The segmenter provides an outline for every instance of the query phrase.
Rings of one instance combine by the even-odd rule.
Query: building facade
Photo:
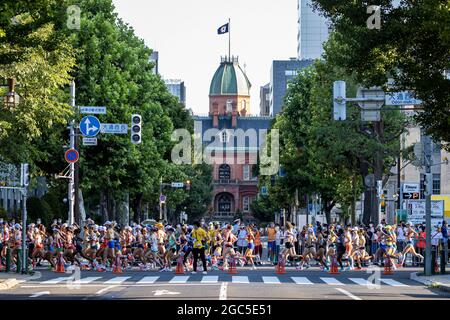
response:
[[[258,179],[254,174],[258,159],[258,153],[262,140],[259,134],[261,130],[268,131],[272,117],[251,116],[250,111],[250,94],[251,84],[246,74],[241,68],[237,57],[221,58],[221,62],[212,79],[209,94],[209,116],[195,116],[196,126],[200,125],[204,150],[213,167],[213,179],[212,202],[210,206],[210,219],[225,221],[231,221],[237,216],[241,215],[245,221],[254,221],[251,210],[251,204],[256,198],[258,194]]]
[[[179,100],[182,104],[186,105],[186,88],[184,82],[184,81],[176,79],[166,79],[168,80],[164,80],[164,81],[169,92],[173,95],[179,98]]]
[[[153,51],[150,57],[150,61],[153,63],[154,63],[153,73],[157,75],[159,74],[159,55],[158,51]]]
[[[297,4],[298,16],[298,37],[297,35],[298,44],[297,51],[299,60],[315,59],[320,58],[323,52],[323,44],[328,38],[329,32],[329,28],[327,20],[317,12],[314,12],[311,5],[311,0],[298,0]]]
[[[297,75],[299,70],[304,68],[312,64],[314,60],[304,60],[302,61],[295,58],[291,58],[290,60],[276,60],[272,62],[270,73],[269,98],[270,115],[275,116],[281,111],[288,86],[290,82]]]
[[[262,116],[269,116],[270,114],[270,83],[260,87],[260,111],[259,115]]]

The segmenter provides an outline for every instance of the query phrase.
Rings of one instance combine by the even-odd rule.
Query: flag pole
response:
[[[229,20],[228,25],[229,41],[229,59],[231,62],[231,28],[230,17]]]

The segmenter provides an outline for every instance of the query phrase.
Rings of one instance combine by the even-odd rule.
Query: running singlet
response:
[[[268,240],[269,242],[277,240],[276,239],[276,230],[273,228],[268,228]]]

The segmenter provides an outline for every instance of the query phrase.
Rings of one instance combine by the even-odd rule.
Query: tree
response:
[[[350,1],[314,0],[314,6],[324,15],[330,19],[335,32],[335,36],[340,45],[340,51],[333,51],[333,62],[345,70],[347,74],[354,74],[357,81],[369,86],[378,85],[391,90],[413,90],[417,97],[422,100],[423,111],[418,113],[416,118],[421,126],[438,142],[442,142],[446,148],[450,148],[450,132],[448,128],[450,116],[450,80],[447,75],[450,68],[450,5],[449,1],[433,0],[421,1],[405,0],[396,5],[390,0],[384,0],[376,2],[380,6],[381,20],[381,29],[370,29],[366,26],[369,16],[366,12],[367,2],[362,0]],[[387,84],[389,77],[395,81],[390,88]]]

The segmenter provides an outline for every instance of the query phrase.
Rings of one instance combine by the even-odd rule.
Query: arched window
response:
[[[224,194],[220,196],[218,200],[218,211],[221,212],[231,212],[231,208],[232,200],[231,196],[228,194]]]
[[[231,169],[229,165],[227,164],[223,164],[219,166],[219,179],[222,180],[229,180],[231,177]]]

